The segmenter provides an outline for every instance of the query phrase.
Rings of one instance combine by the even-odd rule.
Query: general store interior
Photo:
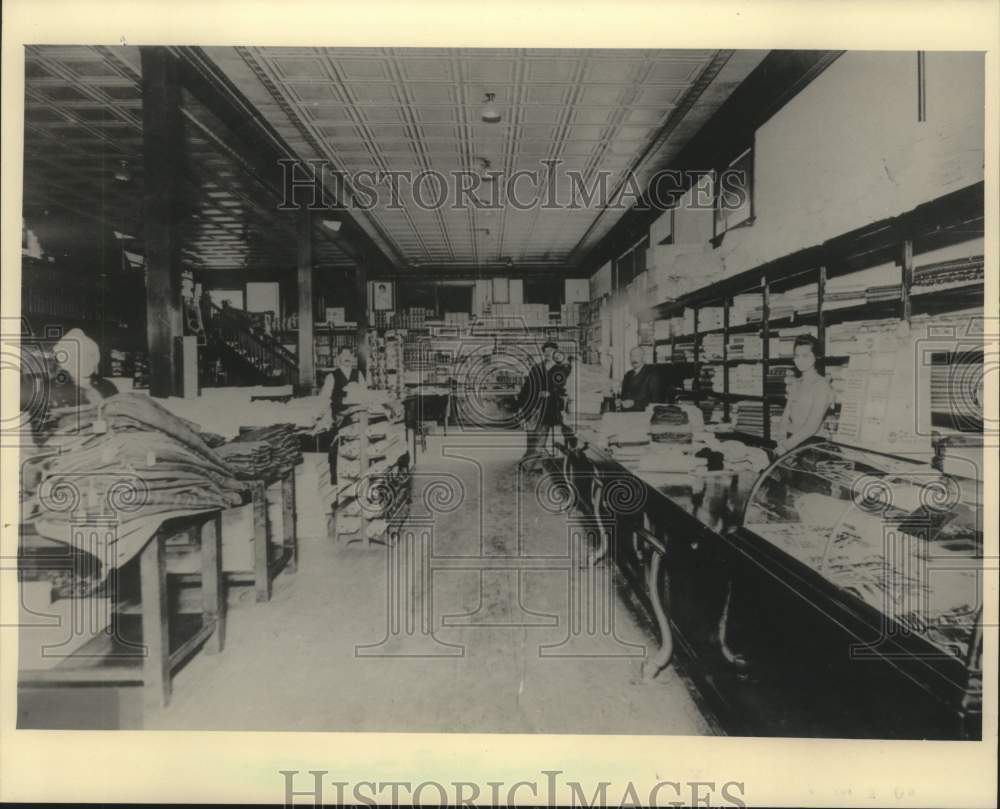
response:
[[[984,59],[978,53],[801,51],[28,46],[25,57],[21,379],[23,412],[19,728],[712,734],[957,739],[981,735],[984,212]],[[340,180],[363,172],[460,174],[475,186],[468,206],[421,205],[411,192],[363,206],[364,188]],[[830,400],[809,440],[791,445],[782,430],[803,337]],[[510,177],[544,168],[543,196],[604,180],[610,198],[555,205],[490,204]],[[534,367],[561,369],[557,424],[534,438],[524,419],[543,405],[526,392]]]

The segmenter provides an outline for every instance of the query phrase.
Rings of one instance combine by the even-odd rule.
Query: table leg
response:
[[[221,652],[224,646],[225,632],[225,589],[221,561],[221,512],[201,525],[202,588],[203,604],[203,620],[205,626],[214,625],[213,635],[206,644],[206,653]]]
[[[282,490],[283,538],[284,549],[289,554],[286,567],[289,573],[297,573],[298,546],[297,537],[296,489],[294,467],[286,473],[281,483]]]
[[[143,712],[155,712],[169,705],[171,693],[169,634],[169,620],[167,598],[165,554],[162,536],[159,530],[142,551],[140,558],[140,579],[143,643],[145,650],[143,665]]]
[[[659,584],[662,567],[663,554],[654,548],[647,573],[647,587],[660,634],[660,647],[654,656],[643,663],[643,681],[651,681],[668,665],[672,657],[673,649],[672,633],[666,609],[661,599]]]
[[[261,602],[269,601],[271,596],[271,584],[269,572],[269,558],[266,489],[264,483],[260,481],[254,481],[252,485],[254,532],[254,554],[256,601]]]
[[[734,587],[731,577],[727,583],[727,590],[723,607],[718,624],[718,639],[720,651],[726,662],[739,668],[745,668],[750,664],[746,657],[734,651],[728,646],[727,637],[732,597]]]
[[[604,487],[602,483],[596,466],[592,466],[591,491],[591,500],[594,517],[598,525],[600,545],[596,550],[592,550],[588,556],[588,565],[594,566],[601,562],[607,555],[609,548],[609,534],[603,512],[603,497]]]
[[[452,396],[449,392],[446,397],[443,431],[443,435],[447,437],[448,421],[449,423],[452,406]]]

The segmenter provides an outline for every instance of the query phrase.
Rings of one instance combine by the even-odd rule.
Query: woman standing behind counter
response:
[[[834,400],[832,389],[827,378],[818,371],[817,366],[822,359],[817,339],[810,335],[799,335],[794,342],[794,362],[798,376],[789,388],[787,403],[776,434],[777,443],[775,449],[777,455],[784,455],[820,431],[827,413]]]

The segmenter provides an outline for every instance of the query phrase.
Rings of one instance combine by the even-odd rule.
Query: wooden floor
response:
[[[398,545],[415,553],[388,557],[384,548],[337,547],[327,538],[302,538],[298,574],[277,577],[271,603],[254,604],[252,588],[239,596],[230,611],[225,652],[220,656],[197,655],[177,676],[171,706],[146,720],[146,727],[163,729],[252,730],[707,734],[712,732],[680,675],[670,667],[653,683],[643,684],[639,668],[649,640],[610,587],[570,572],[570,532],[579,529],[579,514],[569,511],[546,474],[520,475],[517,460],[524,450],[524,434],[432,436],[416,467],[411,525],[415,534]],[[613,629],[570,619],[584,616],[588,592],[596,615],[613,616]],[[433,558],[421,577],[418,562],[425,541]],[[420,620],[427,610],[433,638],[420,631]]]

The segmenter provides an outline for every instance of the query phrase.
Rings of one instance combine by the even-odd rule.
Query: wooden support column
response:
[[[367,259],[365,252],[361,251],[357,258],[355,274],[355,283],[358,329],[357,336],[359,370],[367,375],[367,353],[365,339],[369,325],[368,318],[368,309],[367,290],[368,286]]]
[[[165,47],[140,47],[142,71],[143,121],[144,227],[146,272],[147,340],[150,374],[150,391],[153,396],[164,397],[177,394],[180,386],[179,362],[177,358],[177,339],[183,335],[183,316],[181,300],[180,233],[180,179],[183,173],[183,133],[177,63]]]
[[[908,325],[911,320],[912,310],[911,291],[913,278],[914,262],[913,241],[909,237],[902,243],[902,252],[900,260],[901,270],[901,317]]]
[[[308,209],[304,208],[299,212],[298,227],[298,260],[297,279],[298,301],[298,365],[299,371],[298,386],[302,392],[310,392],[316,384],[316,378],[314,360],[314,324],[312,214]]]

